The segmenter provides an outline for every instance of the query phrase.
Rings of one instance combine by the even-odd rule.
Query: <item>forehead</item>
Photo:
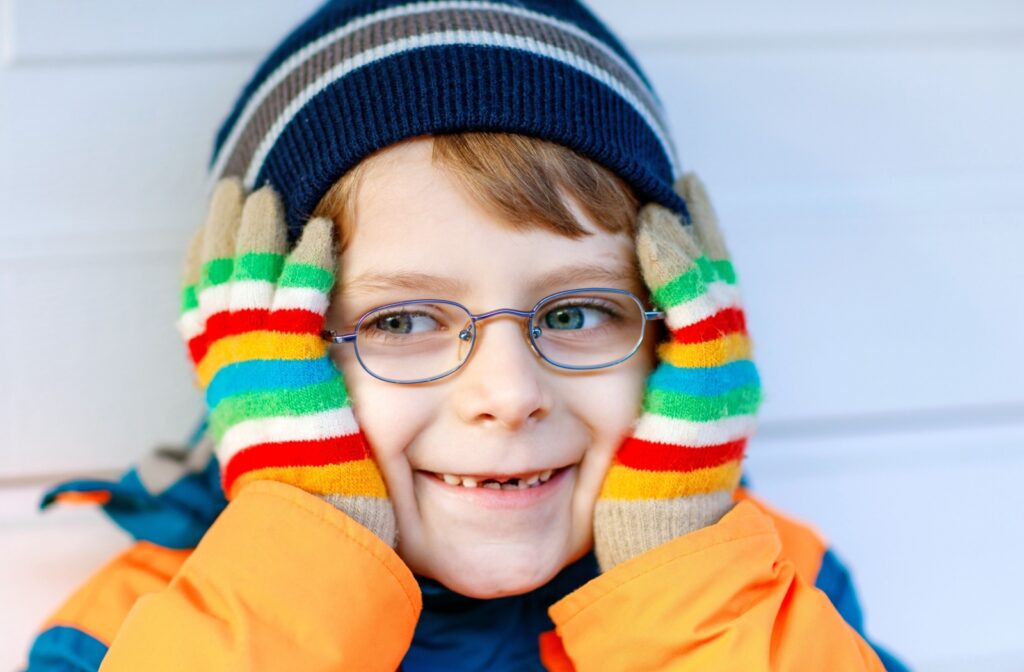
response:
[[[517,229],[499,215],[480,206],[452,176],[432,162],[430,141],[420,140],[391,147],[366,169],[353,194],[352,225],[348,243],[341,260],[341,283],[344,288],[362,289],[365,278],[374,278],[377,289],[384,283],[378,282],[389,275],[415,287],[417,277],[429,276],[451,280],[436,288],[469,293],[496,285],[521,292],[539,289],[561,289],[593,283],[636,290],[638,282],[633,242],[627,234],[612,234],[597,227],[570,199],[570,206],[581,225],[590,235],[574,239],[540,228]]]

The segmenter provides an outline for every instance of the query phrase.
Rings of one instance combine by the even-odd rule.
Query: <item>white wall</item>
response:
[[[603,0],[592,5],[640,56],[668,108],[685,165],[703,175],[721,215],[745,293],[766,397],[759,434],[749,448],[749,467],[757,491],[820,528],[852,566],[864,601],[869,632],[921,670],[1024,669],[1024,641],[1016,624],[1024,593],[1021,574],[1024,455],[1024,204],[1024,7],[1012,0],[882,2]],[[66,475],[119,470],[155,442],[181,440],[200,408],[174,328],[179,264],[185,241],[204,211],[204,168],[214,130],[260,56],[316,3],[188,0],[171,5],[120,0],[0,0],[0,558],[0,669],[18,664],[36,626],[70,589],[125,540],[93,511],[57,511],[39,518],[32,507],[43,486]]]

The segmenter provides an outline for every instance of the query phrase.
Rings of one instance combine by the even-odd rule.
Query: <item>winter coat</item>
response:
[[[220,490],[216,460],[200,448],[158,452],[115,482],[75,481],[56,487],[44,497],[43,507],[59,501],[94,502],[136,539],[130,547],[96,572],[43,624],[30,652],[28,671],[73,670],[404,670],[447,669],[583,671],[598,670],[904,670],[892,655],[865,639],[859,603],[848,572],[818,532],[772,509],[741,486],[733,509],[714,525],[682,536],[599,575],[592,554],[566,569],[552,583],[526,595],[490,601],[465,598],[412,574],[391,548],[335,507],[297,488],[277,482],[254,482],[228,505]]]

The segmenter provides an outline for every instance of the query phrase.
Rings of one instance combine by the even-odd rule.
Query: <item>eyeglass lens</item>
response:
[[[407,382],[428,380],[448,374],[461,366],[470,353],[476,335],[471,315],[459,305],[444,302],[416,301],[387,306],[366,315],[359,324],[356,340],[356,351],[363,365],[376,376],[389,380]],[[616,362],[632,354],[642,339],[645,321],[643,307],[631,294],[591,290],[552,297],[537,306],[532,323],[532,342],[539,353],[555,365],[570,368],[599,368]]]

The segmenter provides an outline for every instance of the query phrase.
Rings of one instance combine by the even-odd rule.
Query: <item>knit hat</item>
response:
[[[642,202],[658,202],[689,222],[686,202],[672,189],[680,170],[662,106],[637,62],[616,38],[586,7],[572,0],[447,0],[404,2],[393,0],[331,0],[291,33],[259,67],[218,132],[210,167],[212,180],[238,175],[249,190],[269,184],[283,197],[290,238],[295,239],[321,197],[346,171],[377,150],[413,136],[450,132],[483,131],[519,133],[564,145],[612,170],[630,184]]]

